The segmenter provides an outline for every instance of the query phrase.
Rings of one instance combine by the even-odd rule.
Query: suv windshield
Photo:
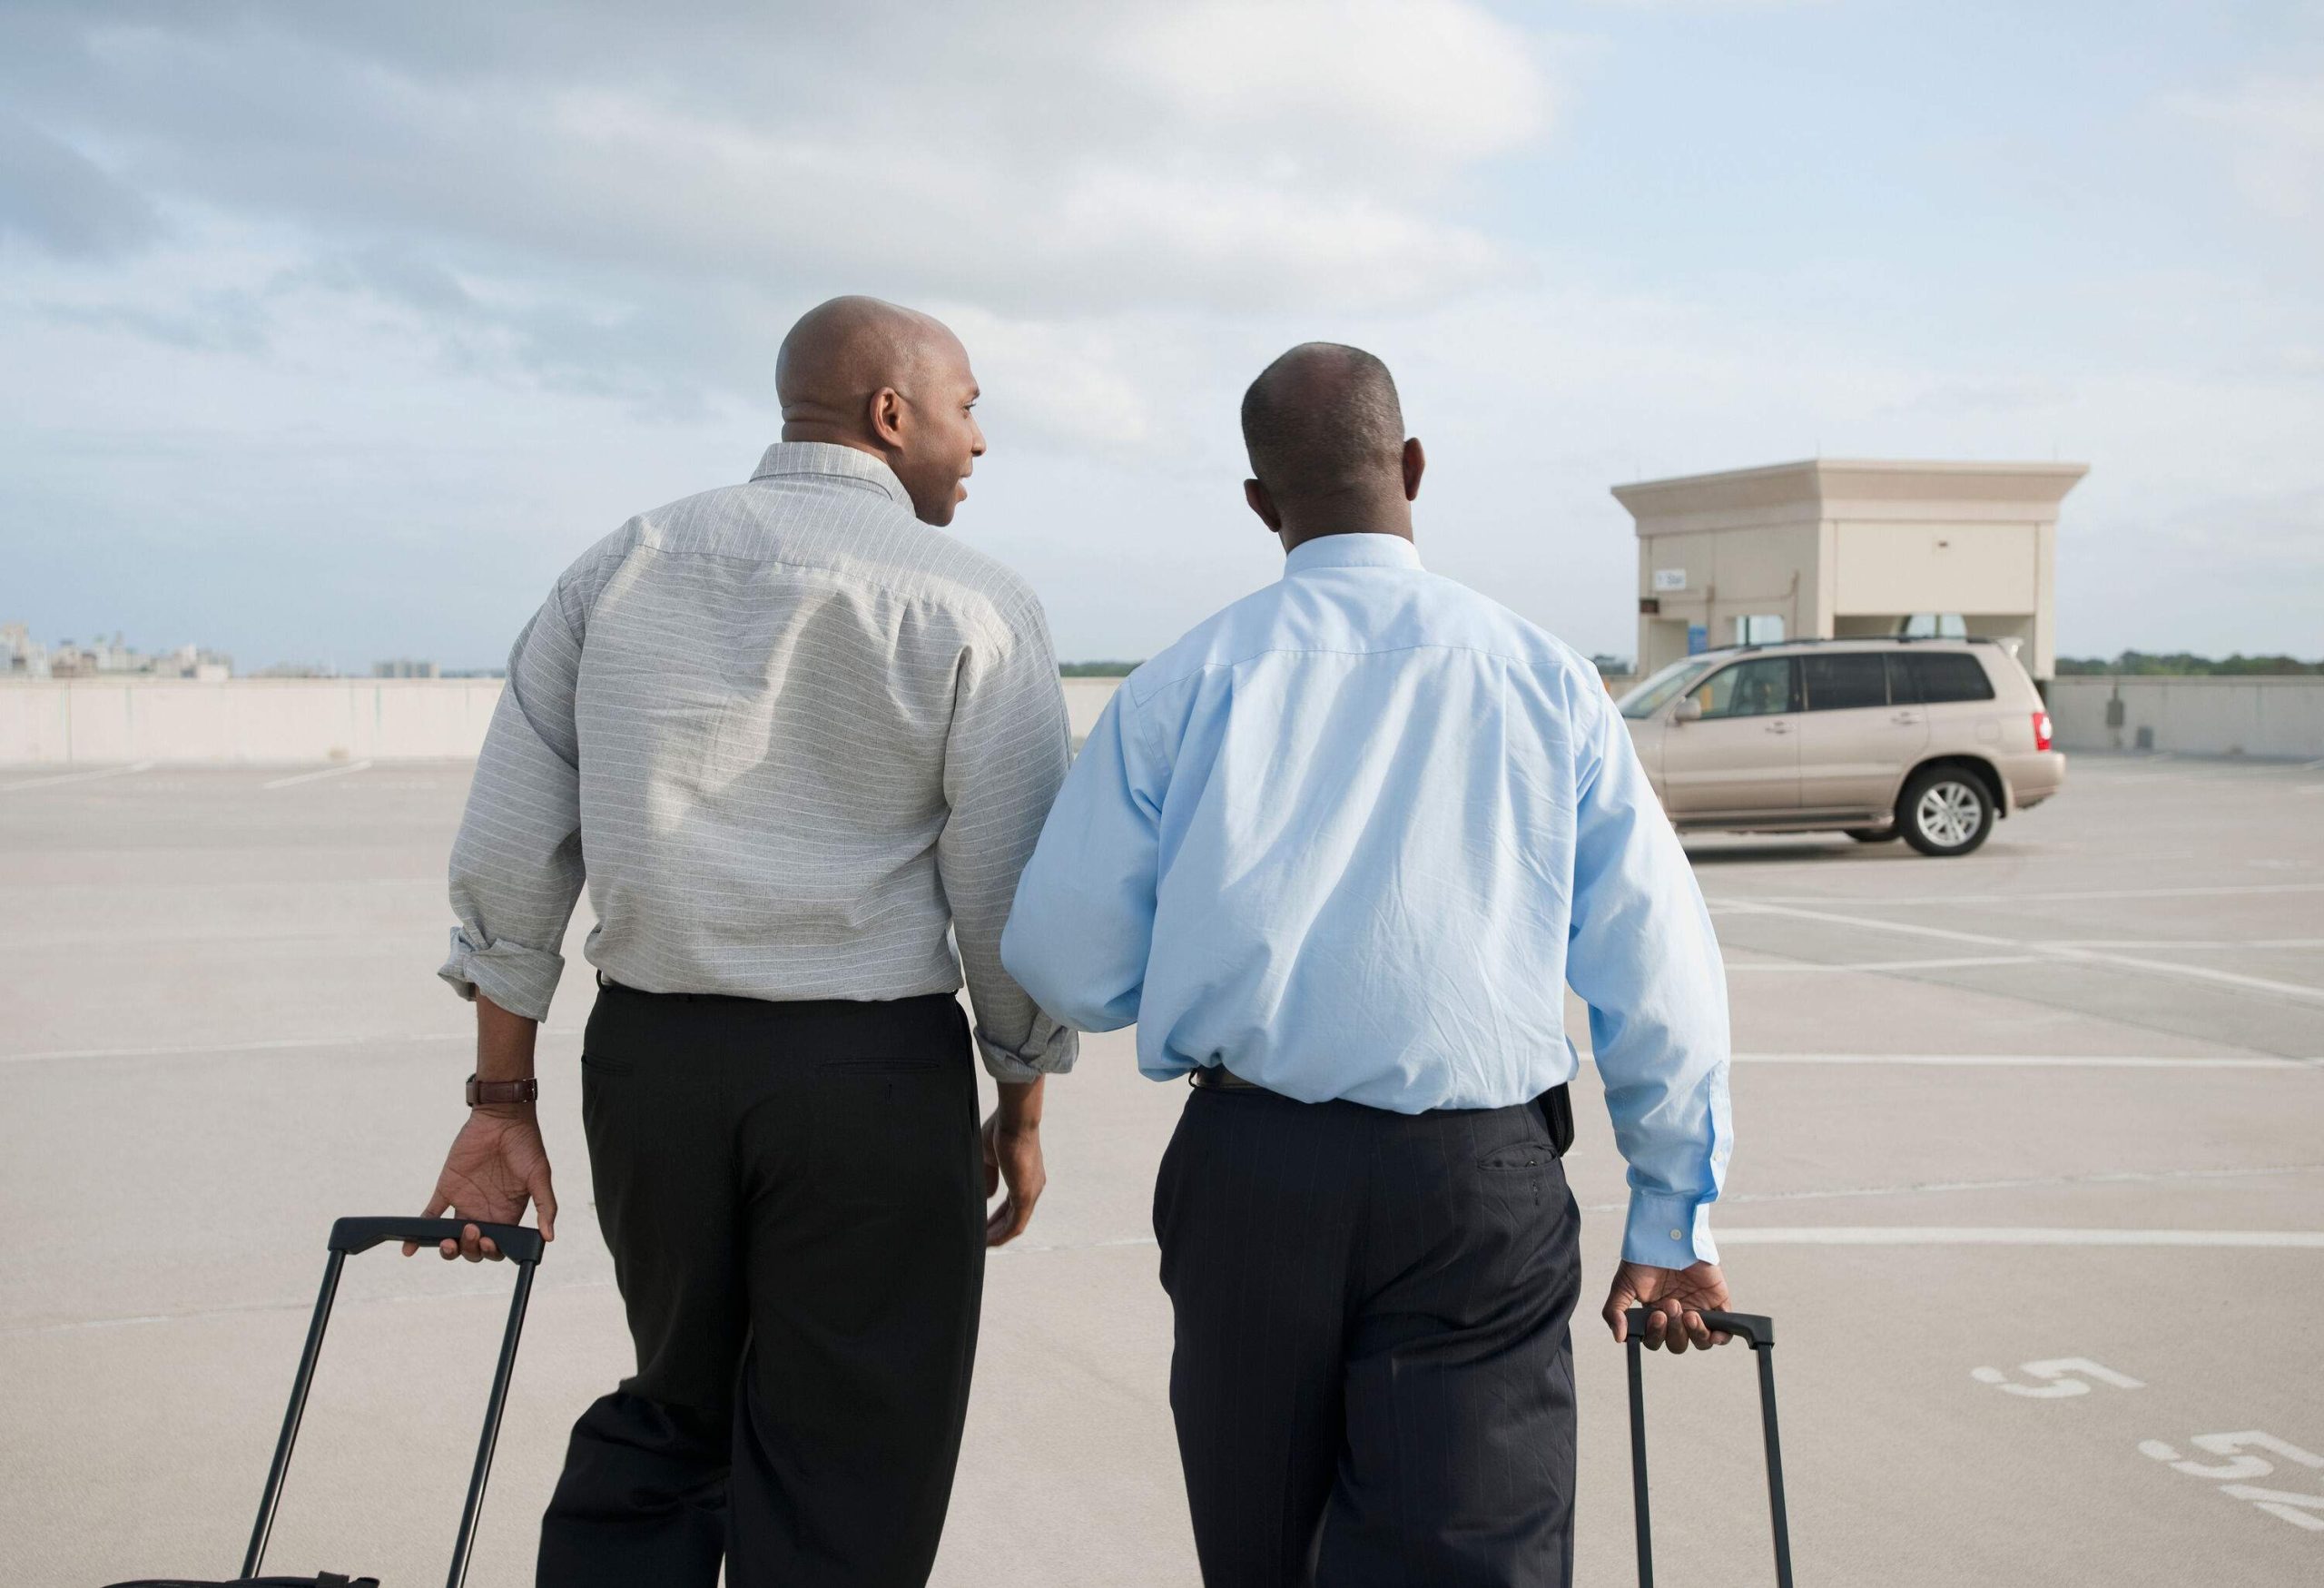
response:
[[[1649,717],[1724,658],[1704,655],[1685,658],[1664,667],[1632,687],[1617,701],[1618,709],[1626,718],[1641,719]]]

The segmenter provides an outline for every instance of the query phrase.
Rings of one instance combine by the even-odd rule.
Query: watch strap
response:
[[[466,1099],[468,1107],[535,1102],[538,1096],[537,1077],[513,1080],[481,1081],[472,1071],[466,1083]]]

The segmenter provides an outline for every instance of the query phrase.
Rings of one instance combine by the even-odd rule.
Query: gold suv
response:
[[[2053,748],[2051,721],[2033,682],[2009,648],[1988,640],[1897,638],[1800,642],[1729,648],[1690,656],[1644,679],[1618,701],[1647,772],[1673,824],[1681,830],[1789,831],[1839,829],[1867,843],[1901,837],[1926,855],[1965,855],[1984,842],[1996,820],[2053,796],[2063,784],[2064,755]]]

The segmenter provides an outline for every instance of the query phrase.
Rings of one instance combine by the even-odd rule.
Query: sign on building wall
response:
[[[1685,568],[1656,569],[1653,575],[1653,588],[1658,592],[1681,592],[1687,588],[1687,576]]]
[[[1687,634],[1687,651],[1689,656],[1701,654],[1709,650],[1707,625],[1689,625]]]

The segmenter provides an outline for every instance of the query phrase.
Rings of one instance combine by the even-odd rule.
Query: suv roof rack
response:
[[[1902,636],[1876,635],[1845,636],[1805,636],[1794,639],[1741,643],[1711,648],[1697,655],[1741,654],[1790,646],[1871,644],[1917,644],[1938,643],[2000,645],[2007,643],[2004,638],[1980,635],[1956,636]]]

